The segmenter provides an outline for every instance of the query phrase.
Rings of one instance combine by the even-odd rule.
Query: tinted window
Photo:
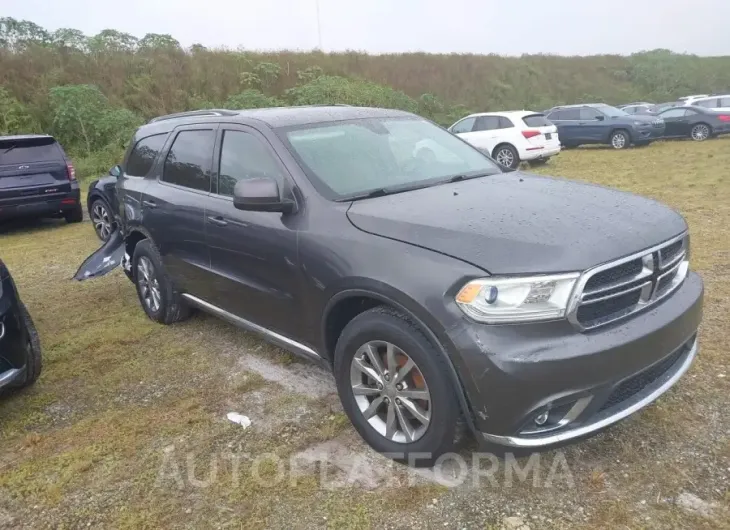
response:
[[[510,119],[509,118],[500,116],[499,119],[499,128],[503,129],[510,128],[514,127],[514,125]]]
[[[595,109],[588,107],[581,107],[579,111],[580,120],[595,120],[597,117],[603,115]]]
[[[215,135],[214,130],[193,130],[180,132],[175,139],[165,160],[162,181],[202,191],[210,191],[210,173]]]
[[[218,193],[222,195],[233,196],[234,187],[239,180],[263,177],[275,178],[280,184],[283,180],[282,173],[279,165],[270,150],[255,136],[245,132],[228,130],[224,132],[221,150],[218,183]]]
[[[126,173],[130,175],[143,177],[147,175],[151,169],[159,153],[163,146],[167,136],[165,133],[144,138],[137,143],[130,154],[126,164]]]
[[[475,122],[476,118],[472,117],[470,118],[466,118],[454,125],[452,129],[452,133],[460,133],[471,132]]]
[[[536,114],[523,117],[523,121],[527,126],[532,127],[543,127],[552,125],[544,115],[540,114]]]
[[[501,128],[500,123],[499,117],[495,116],[478,116],[472,131],[480,131],[493,130]]]
[[[627,107],[622,107],[624,108],[620,109],[629,114],[636,114],[639,110],[639,108],[635,106],[629,106]]]
[[[564,111],[554,111],[550,113],[549,113],[547,117],[550,121],[560,121],[566,119],[562,116],[564,116]]]
[[[577,108],[573,108],[571,109],[566,109],[561,112],[561,120],[580,120],[580,110]]]
[[[661,118],[673,118],[682,117],[686,115],[686,110],[677,108],[678,109],[670,109],[666,111],[661,113]]]
[[[14,140],[12,139],[0,140],[0,165],[9,164],[21,164],[25,163],[55,161],[53,160],[63,161],[62,152],[53,138],[42,138],[40,139],[34,139]]]

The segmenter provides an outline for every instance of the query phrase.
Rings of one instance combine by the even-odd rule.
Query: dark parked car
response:
[[[0,259],[0,390],[11,388],[18,388],[27,386],[35,382],[41,373],[42,363],[40,344],[37,331],[25,306],[20,300],[16,287],[4,263]]]
[[[96,234],[103,241],[107,241],[116,227],[115,216],[118,211],[118,204],[116,198],[116,185],[120,170],[119,166],[116,166],[110,170],[109,174],[91,182],[89,188],[87,196],[87,208]]]
[[[83,215],[78,182],[76,181],[74,168],[62,148],[53,137],[45,135],[25,135],[21,136],[0,136],[0,220],[17,217],[38,217],[47,216],[64,217],[68,223],[82,221]]]
[[[617,149],[622,149],[632,145],[646,145],[652,141],[662,137],[664,132],[664,123],[655,116],[630,115],[620,109],[604,104],[585,104],[556,107],[549,112],[548,119],[558,127],[558,133],[562,144],[567,147],[575,147],[585,144],[607,144]]]
[[[665,138],[690,138],[696,141],[703,141],[714,136],[730,133],[730,112],[719,112],[696,106],[685,106],[668,109],[664,111],[659,115],[666,123]]]
[[[590,435],[644,407],[670,388],[689,367],[697,353],[696,334],[702,316],[703,281],[688,268],[689,237],[685,220],[673,209],[635,195],[573,181],[515,172],[503,173],[494,162],[464,141],[420,117],[396,110],[344,107],[301,107],[239,111],[212,111],[161,119],[141,127],[132,139],[117,186],[121,228],[78,269],[77,280],[99,276],[120,264],[135,285],[143,309],[150,318],[165,325],[184,319],[193,307],[207,311],[333,370],[342,404],[356,429],[373,448],[401,461],[428,453],[414,464],[429,464],[453,447],[464,424],[485,443],[521,447],[546,447]],[[416,145],[428,139],[435,155],[422,159]]]

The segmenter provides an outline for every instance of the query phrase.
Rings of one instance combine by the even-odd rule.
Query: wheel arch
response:
[[[626,133],[627,136],[630,144],[631,143],[633,142],[633,138],[630,130],[627,126],[623,126],[617,125],[612,128],[609,133],[608,137],[608,141],[610,144],[611,139],[615,133],[620,131]]]
[[[467,397],[463,384],[450,355],[444,346],[443,342],[428,324],[428,312],[410,308],[390,294],[380,289],[376,290],[371,288],[351,288],[339,292],[330,298],[323,311],[322,326],[321,332],[322,336],[323,353],[330,365],[334,363],[334,352],[337,340],[345,326],[355,317],[365,311],[374,307],[383,306],[389,307],[403,314],[422,330],[434,347],[444,358],[449,369],[448,374],[457,396],[458,401],[468,426],[473,433],[477,433],[472,414],[472,409]],[[418,313],[424,313],[424,318],[420,317]]]

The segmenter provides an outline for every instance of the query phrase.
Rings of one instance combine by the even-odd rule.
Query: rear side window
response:
[[[542,114],[535,114],[533,115],[526,116],[522,118],[524,123],[529,127],[543,127],[552,125],[548,119]]]
[[[160,134],[144,138],[137,142],[134,148],[130,154],[126,164],[126,173],[129,175],[143,177],[147,175],[151,169],[165,142],[167,134]]]
[[[284,179],[279,165],[270,150],[254,135],[244,132],[232,130],[225,130],[221,147],[219,177],[218,178],[219,194],[228,196],[232,196],[236,183],[241,180],[264,177],[272,178],[281,184]]]
[[[500,115],[499,120],[499,128],[502,129],[510,128],[514,127],[514,125],[510,119],[506,117]]]
[[[724,97],[720,99],[720,107],[730,107],[730,97]]]
[[[40,138],[38,139],[10,139],[0,140],[0,165],[26,164],[35,162],[64,161],[63,153],[54,138]]]
[[[187,130],[179,132],[175,139],[165,160],[162,181],[201,191],[210,191],[211,171],[215,131],[211,130]]]
[[[474,125],[473,131],[483,131],[500,129],[500,120],[498,116],[478,116]]]
[[[717,102],[718,104],[718,101],[715,97],[711,99],[699,100],[693,103],[694,105],[699,106],[705,108],[714,108],[718,107]]]

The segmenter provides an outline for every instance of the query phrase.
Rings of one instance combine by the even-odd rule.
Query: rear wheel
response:
[[[617,130],[612,133],[610,138],[610,142],[611,146],[615,149],[623,149],[629,147],[630,143],[630,139],[629,135],[626,131],[622,130]]]
[[[711,136],[711,130],[709,126],[703,123],[699,123],[694,126],[691,131],[690,137],[695,141],[703,141],[707,139]]]
[[[89,213],[97,236],[103,241],[107,241],[114,229],[114,223],[110,208],[103,199],[95,199],[92,204]]]
[[[335,353],[335,374],[339,395],[345,410],[357,431],[371,447],[397,461],[419,466],[432,466],[438,457],[453,450],[460,439],[463,426],[460,410],[444,359],[419,328],[401,314],[388,308],[376,307],[357,316],[346,326],[338,340]]]
[[[500,164],[506,167],[514,169],[518,167],[520,162],[519,156],[515,148],[508,144],[503,144],[496,147],[493,153],[493,158]]]
[[[190,312],[189,308],[180,295],[174,288],[172,282],[164,269],[160,255],[150,240],[146,239],[136,244],[132,264],[135,284],[138,296],[141,304],[148,317],[156,322],[168,325],[183,320],[189,316]]]
[[[64,212],[64,217],[67,223],[77,223],[83,221],[83,208],[79,203],[77,206],[70,210]]]

